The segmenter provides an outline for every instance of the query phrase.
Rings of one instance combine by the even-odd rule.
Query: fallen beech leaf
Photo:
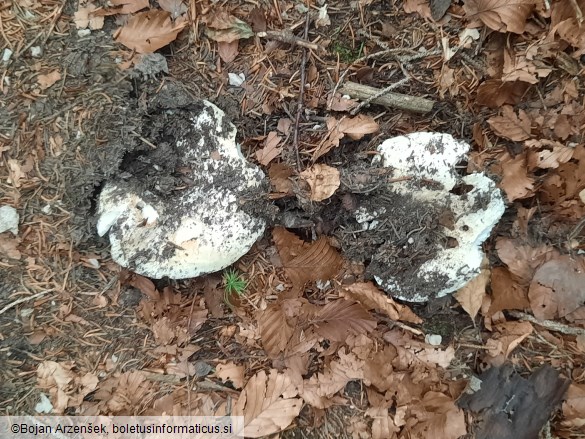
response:
[[[540,319],[552,319],[558,317],[563,317],[581,307],[585,302],[585,261],[585,257],[562,255],[543,264],[535,273],[528,294],[534,316]]]
[[[280,374],[273,368],[267,378],[265,370],[260,371],[250,379],[242,391],[234,408],[234,416],[244,416],[244,425],[246,437],[256,438],[280,432],[290,425],[293,420],[298,416],[302,407],[302,400],[296,397],[298,392],[290,377],[285,374]]]
[[[37,78],[37,82],[42,90],[44,90],[50,87],[62,78],[61,77],[59,70],[55,70],[45,75],[39,75]]]
[[[508,267],[511,273],[517,276],[526,285],[531,281],[537,268],[547,261],[558,255],[558,252],[552,247],[544,245],[537,247],[533,247],[522,243],[517,240],[501,237],[496,240],[496,249],[499,257]]]
[[[206,17],[206,22],[208,27],[206,31],[208,37],[218,42],[225,42],[230,43],[242,39],[246,39],[252,37],[254,33],[248,24],[232,15],[222,10],[213,13],[210,17]]]
[[[239,53],[239,39],[231,42],[218,42],[218,53],[221,59],[226,63],[233,62]]]
[[[334,111],[338,111],[342,112],[352,110],[357,104],[358,101],[346,98],[342,95],[340,93],[336,93],[333,98],[331,102],[331,109]]]
[[[558,146],[554,146],[552,151],[546,149],[539,152],[538,155],[538,162],[537,166],[541,168],[558,168],[561,163],[566,163],[572,158],[574,150],[571,148],[564,146],[560,145]]]
[[[276,131],[271,131],[267,136],[265,140],[265,146],[260,150],[256,151],[255,155],[259,163],[266,166],[273,160],[282,152],[283,148],[278,146],[282,140],[282,136],[281,138]]]
[[[150,53],[167,45],[176,39],[180,31],[187,25],[186,21],[179,24],[171,22],[170,13],[166,11],[156,10],[151,10],[145,12],[139,13],[131,17],[128,21],[126,25],[118,29],[114,35],[114,39],[129,48],[139,53]]]
[[[505,153],[500,159],[503,172],[503,177],[500,186],[505,192],[509,201],[513,201],[517,199],[529,197],[533,194],[534,186],[534,179],[528,176],[526,166],[526,160],[525,155],[519,155],[512,159],[509,154]]]
[[[278,194],[279,196],[283,196],[292,195],[293,191],[292,192],[293,187],[292,182],[290,179],[294,172],[292,168],[287,165],[283,163],[273,163],[268,170],[270,182],[274,189]]]
[[[569,388],[564,397],[564,401],[562,405],[562,418],[561,425],[566,428],[574,428],[576,431],[585,425],[585,384],[581,384],[571,383]]]
[[[314,201],[322,201],[332,196],[339,187],[340,185],[340,173],[336,168],[323,164],[316,164],[300,173],[300,178],[307,182],[310,187],[311,191],[310,199]]]
[[[484,105],[493,108],[498,108],[505,104],[514,105],[518,104],[530,86],[530,84],[521,81],[505,82],[499,79],[491,79],[484,82],[478,87],[477,94],[477,101],[480,105]]]
[[[5,234],[0,234],[0,254],[4,255],[9,258],[17,260],[20,260],[21,256],[21,252],[17,248],[21,240],[17,237],[9,237],[7,233]]]
[[[286,316],[282,307],[283,303],[276,303],[269,306],[259,314],[258,321],[260,336],[263,348],[268,356],[275,359],[280,353],[284,351],[288,344],[295,329],[289,325],[286,319]]]
[[[529,322],[518,322],[512,321],[496,325],[497,333],[485,343],[488,350],[489,355],[493,357],[502,356],[506,359],[518,345],[533,332],[534,328]]]
[[[401,433],[401,437],[416,438],[430,438],[455,439],[466,436],[467,430],[464,411],[460,409],[455,405],[455,401],[451,397],[439,392],[429,391],[424,396],[421,401],[416,404],[412,404],[410,408],[410,417],[420,420],[416,423],[407,423],[404,429]]]
[[[294,291],[301,291],[303,287],[307,282],[319,280],[329,280],[337,274],[342,265],[342,259],[338,252],[330,246],[326,237],[321,237],[316,241],[312,243],[306,243],[301,240],[295,235],[287,231],[281,227],[276,227],[273,231],[273,238],[282,261],[285,272],[293,284]]]
[[[513,277],[509,270],[504,267],[497,267],[491,270],[491,280],[492,300],[487,315],[488,317],[500,311],[507,310],[523,310],[530,307],[527,293],[528,293],[527,287],[519,284],[518,280]]]
[[[486,294],[486,287],[490,278],[490,269],[482,269],[479,275],[474,278],[454,294],[455,299],[459,302],[462,307],[468,314],[472,320],[474,320],[482,305],[483,299]]]
[[[312,161],[314,162],[320,157],[339,145],[339,142],[346,134],[355,141],[361,139],[364,135],[373,133],[379,131],[379,126],[371,116],[359,115],[353,118],[344,117],[338,121],[333,117],[328,117],[327,122],[328,134],[313,154]]]
[[[360,304],[343,299],[339,299],[329,303],[319,310],[315,316],[308,322],[315,326],[315,332],[327,340],[341,342],[345,341],[349,335],[357,335],[370,332],[376,327],[377,323],[372,317]]]
[[[217,364],[216,369],[215,375],[224,382],[231,381],[233,385],[236,389],[242,388],[244,384],[244,366],[239,366],[232,362],[229,362],[225,364]]]
[[[397,303],[390,297],[381,291],[371,282],[366,282],[362,283],[354,283],[344,287],[340,294],[359,302],[368,309],[375,309],[388,315],[391,319],[405,321],[418,324],[422,323],[422,319],[412,312],[408,306]]]
[[[551,4],[551,33],[556,33],[564,40],[573,46],[582,50],[585,49],[585,32],[583,32],[583,24],[577,15],[576,10],[578,7],[582,14],[585,13],[585,0],[579,0],[574,1],[570,0],[560,0]]]
[[[500,116],[491,117],[488,122],[494,132],[499,136],[514,141],[520,141],[528,139],[531,137],[531,121],[527,114],[522,110],[519,111],[519,116],[517,116],[511,106],[504,106],[502,109],[502,115]]]
[[[479,18],[485,25],[494,30],[501,32],[511,32],[519,34],[523,34],[527,19],[532,12],[535,6],[534,0],[464,0],[464,9],[470,18]]]

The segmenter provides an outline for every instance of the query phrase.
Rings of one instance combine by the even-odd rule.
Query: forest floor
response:
[[[518,385],[508,396],[525,394],[521,403],[505,415],[510,424],[490,437],[535,438],[520,429],[531,413],[542,437],[585,438],[585,36],[584,0],[531,1],[465,0],[461,2],[414,0],[299,1],[125,0],[6,0],[0,6],[0,207],[12,206],[20,216],[17,225],[0,232],[0,414],[143,415],[243,415],[249,437],[318,438],[427,438],[489,437],[486,425],[497,426],[498,403],[484,396],[485,407],[465,395],[472,378],[492,369]],[[310,199],[308,188],[291,189],[301,172],[322,164],[335,169],[369,162],[384,138],[421,131],[447,133],[472,145],[468,157],[457,167],[461,175],[482,171],[496,181],[506,200],[506,212],[482,247],[487,255],[480,275],[454,295],[422,305],[390,299],[368,276],[367,261],[348,258],[334,232],[337,216],[305,217],[309,226],[271,228],[232,268],[247,284],[241,294],[225,294],[225,271],[188,280],[150,279],[128,271],[111,260],[108,238],[96,235],[96,202],[104,182],[123,173],[139,152],[154,145],[148,134],[151,103],[170,90],[180,90],[181,99],[207,99],[223,109],[237,128],[237,139],[248,159],[262,167],[272,184],[271,200],[283,211],[299,209],[299,189]],[[352,82],[418,99],[407,109],[343,98]],[[345,193],[330,197],[329,205],[348,209],[362,198]],[[311,255],[312,272],[288,264],[298,254]]]

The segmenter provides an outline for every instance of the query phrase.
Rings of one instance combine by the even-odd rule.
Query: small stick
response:
[[[510,310],[506,312],[508,312],[511,316],[521,320],[524,320],[554,331],[569,335],[585,335],[585,329],[578,328],[574,328],[564,324],[553,321],[547,320],[539,320],[533,316],[529,314],[518,311]]]
[[[389,92],[371,100],[373,103],[387,107],[396,108],[418,113],[429,113],[433,108],[434,102],[428,99],[401,94]],[[367,100],[381,92],[380,89],[352,82],[347,82],[340,90],[341,93],[349,95],[350,97],[362,100]]]
[[[282,42],[289,44],[298,46],[316,51],[322,50],[323,48],[317,44],[307,41],[307,37],[305,33],[304,40],[296,36],[291,32],[287,30],[282,31],[271,31],[259,32],[256,34],[258,37],[265,38]]]
[[[138,138],[147,145],[149,146],[153,149],[157,149],[157,146],[152,143],[139,134],[132,130],[130,133],[135,135]]]
[[[35,299],[51,292],[55,290],[54,289],[50,289],[50,290],[43,291],[41,292],[28,297],[24,297],[13,302],[7,305],[2,309],[0,311],[0,315],[4,313],[10,309],[21,303],[27,302]]]
[[[408,78],[403,78],[403,79],[385,88],[380,90],[375,94],[364,100],[349,113],[354,116],[364,107],[370,104],[370,103],[378,98],[387,94],[392,90],[401,86],[408,82]]]
[[[300,118],[302,110],[304,97],[307,55],[307,48],[303,48],[303,53],[300,74],[300,91],[297,104],[293,142],[293,147],[295,155],[297,171],[301,173],[301,164],[299,152],[299,144],[298,139]],[[309,13],[307,13],[306,17],[304,33],[304,38],[307,38],[308,34],[310,19]]]

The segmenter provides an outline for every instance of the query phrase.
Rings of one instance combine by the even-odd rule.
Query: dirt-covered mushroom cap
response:
[[[405,212],[421,211],[426,216],[410,228],[400,249],[407,258],[409,246],[414,246],[420,232],[434,223],[436,227],[430,234],[424,235],[425,242],[417,247],[417,254],[412,257],[415,265],[411,279],[388,273],[392,272],[381,269],[382,264],[372,264],[376,269],[372,273],[379,284],[391,295],[410,301],[423,302],[432,297],[441,297],[457,290],[478,275],[483,257],[481,246],[503,214],[505,207],[500,191],[492,180],[481,172],[460,177],[455,167],[468,151],[469,145],[447,134],[419,132],[386,140],[378,149],[383,166],[393,168],[393,179],[400,180],[389,185],[389,190],[398,199],[408,200],[411,204]],[[369,214],[379,223],[400,222],[397,209],[382,217],[379,212]]]
[[[265,220],[247,212],[245,203],[263,199],[265,176],[258,167],[247,162],[235,141],[236,129],[225,117],[223,111],[207,101],[202,101],[185,109],[164,110],[153,124],[152,131],[158,145],[157,149],[141,154],[132,161],[126,176],[106,184],[99,197],[97,230],[100,237],[109,232],[112,258],[118,263],[140,274],[154,278],[170,277],[176,279],[193,277],[225,268],[243,256],[264,232]],[[167,176],[158,175],[166,169]]]

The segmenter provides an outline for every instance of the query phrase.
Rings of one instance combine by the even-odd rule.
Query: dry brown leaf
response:
[[[167,45],[176,39],[180,31],[187,25],[186,21],[179,24],[171,22],[170,13],[166,11],[156,10],[151,10],[145,12],[139,13],[131,17],[128,21],[126,25],[118,29],[114,35],[114,39],[129,48],[139,53],[151,53]]]
[[[21,241],[18,237],[9,236],[7,232],[3,234],[0,234],[0,254],[9,258],[17,260],[20,260],[21,256],[21,252],[18,250],[18,246]]]
[[[204,20],[208,27],[206,31],[208,37],[218,42],[224,42],[229,43],[243,39],[247,39],[254,35],[254,33],[249,25],[236,17],[226,12],[225,10],[218,9],[208,16],[204,17]]]
[[[507,310],[524,310],[530,306],[527,294],[527,288],[519,284],[518,280],[513,277],[509,270],[504,267],[495,267],[491,273],[491,281],[492,301],[487,314],[490,316],[500,311]]]
[[[275,198],[277,197],[281,197],[293,194],[293,185],[290,179],[294,173],[293,169],[284,163],[273,163],[268,170],[270,182],[277,194],[271,194],[271,197]]]
[[[394,320],[399,320],[418,324],[422,323],[422,319],[412,312],[408,306],[397,303],[390,297],[381,291],[371,282],[365,282],[361,283],[354,283],[343,288],[341,295],[361,303],[367,309],[375,309],[380,312],[384,313]]]
[[[258,319],[259,330],[263,348],[268,356],[275,359],[281,352],[285,350],[295,329],[288,324],[282,307],[282,303],[276,303],[269,306],[259,314]]]
[[[524,284],[528,284],[532,279],[535,271],[540,265],[559,254],[553,247],[542,245],[538,247],[534,247],[523,244],[517,240],[501,237],[496,240],[496,247],[498,256],[508,267],[511,273],[517,276]]]
[[[241,389],[244,384],[244,374],[245,370],[244,366],[239,366],[232,362],[228,362],[224,364],[218,364],[216,367],[215,375],[225,383],[228,381],[230,381],[236,389]]]
[[[343,112],[348,111],[352,109],[357,105],[357,102],[358,101],[346,98],[342,95],[340,93],[336,93],[331,101],[331,109],[334,111],[338,111]]]
[[[450,397],[442,393],[433,391],[428,391],[420,401],[409,406],[410,417],[417,419],[417,423],[408,423],[401,433],[401,437],[416,438],[427,438],[456,439],[466,436],[467,430],[464,411],[456,406],[455,401]]]
[[[504,82],[500,79],[491,79],[484,82],[478,87],[477,94],[477,101],[480,105],[484,105],[493,108],[498,108],[505,104],[514,105],[518,104],[530,86],[530,84],[520,81],[508,82]]]
[[[300,292],[306,283],[318,280],[329,280],[337,274],[342,265],[342,259],[338,252],[330,246],[326,237],[321,237],[316,241],[312,243],[306,243],[301,240],[295,235],[287,231],[284,228],[278,227],[273,230],[273,238],[280,255],[286,275],[292,281],[294,290]]]
[[[464,0],[464,8],[467,14],[471,18],[478,18],[487,26],[492,29],[501,32],[511,32],[521,34],[524,32],[527,19],[532,12],[535,6],[534,0]]]
[[[61,75],[59,71],[55,70],[47,74],[42,74],[37,77],[37,82],[42,90],[44,90],[50,87],[55,84],[55,83],[61,79]]]
[[[346,340],[349,335],[357,335],[371,332],[377,325],[376,321],[360,304],[342,299],[338,299],[327,304],[318,311],[315,317],[308,321],[314,327],[316,333],[328,340],[342,342]]]
[[[585,257],[562,255],[543,264],[535,273],[529,291],[529,298],[534,316],[540,319],[552,319],[558,317],[563,317],[581,307],[585,302]]]
[[[488,354],[493,357],[502,357],[506,360],[509,356],[516,347],[533,332],[534,328],[529,322],[521,321],[520,322],[512,321],[496,325],[497,333],[486,342],[486,346]]]
[[[566,428],[574,428],[578,429],[585,426],[585,384],[580,384],[572,383],[564,397],[564,401],[562,407],[562,413],[563,417],[561,423]]]
[[[538,153],[538,162],[537,166],[540,168],[558,168],[561,163],[566,163],[572,158],[574,150],[571,148],[561,145],[557,145],[559,146],[554,146],[552,151],[545,149]]]
[[[310,200],[314,201],[322,201],[332,196],[339,187],[340,185],[340,173],[336,168],[323,164],[317,164],[303,171],[299,174],[300,178],[308,184],[311,190]]]
[[[277,125],[277,130],[282,133],[282,134],[287,135],[290,133],[290,129],[292,125],[292,123],[291,119],[287,118],[280,118]]]
[[[283,148],[278,146],[282,140],[282,136],[281,138],[276,131],[271,131],[267,136],[265,140],[265,144],[263,148],[255,153],[257,159],[260,164],[266,166],[273,160],[282,152]]]
[[[218,42],[218,53],[221,59],[226,63],[233,62],[239,53],[239,39],[231,42]]]
[[[347,134],[351,139],[356,140],[361,139],[364,135],[373,133],[379,131],[379,126],[371,116],[359,115],[353,118],[344,117],[338,121],[333,116],[327,119],[328,134],[313,154],[312,161],[314,162],[320,157],[339,145],[339,141]]]
[[[583,32],[583,24],[577,16],[575,4],[582,14],[585,14],[585,0],[561,0],[551,3],[551,34],[556,33],[564,40],[573,46],[581,50],[585,50],[585,32]]]
[[[459,302],[462,307],[468,314],[472,320],[474,320],[482,305],[483,299],[486,294],[486,287],[490,278],[490,269],[482,269],[479,275],[474,278],[454,294],[455,299]]]
[[[520,141],[528,139],[531,137],[531,121],[527,114],[522,110],[519,111],[519,116],[517,116],[511,106],[504,106],[502,109],[502,115],[500,116],[491,117],[488,122],[495,134],[501,137],[514,141]]]
[[[74,14],[74,21],[77,29],[84,29],[89,28],[93,30],[101,29],[104,24],[104,17],[97,14],[94,15],[94,12],[98,12],[96,6],[90,3],[85,7],[79,8]]]
[[[404,11],[407,13],[417,13],[421,16],[425,18],[431,19],[432,15],[428,0],[406,0],[403,4]]]
[[[268,378],[265,371],[260,371],[250,379],[242,391],[234,408],[234,416],[245,416],[244,424],[246,437],[256,438],[280,432],[290,425],[293,420],[298,416],[302,407],[302,399],[296,398],[298,391],[291,378],[286,374],[280,374],[275,370],[271,370]]]
[[[509,201],[528,197],[532,195],[534,190],[534,179],[528,176],[526,165],[526,159],[525,155],[519,155],[512,159],[509,154],[505,153],[500,159],[503,172],[503,177],[500,186],[505,192]]]

